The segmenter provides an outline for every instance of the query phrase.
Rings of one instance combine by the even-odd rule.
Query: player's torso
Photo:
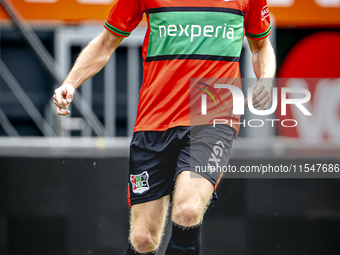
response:
[[[248,0],[236,0],[232,1],[212,0],[140,0],[147,15],[148,21],[148,29],[143,46],[144,68],[144,76],[136,122],[135,131],[150,130],[164,130],[176,126],[190,126],[190,103],[200,99],[200,94],[194,98],[190,97],[191,78],[205,78],[214,80],[216,78],[240,78],[239,61],[244,33],[244,24],[245,12],[248,8]],[[232,106],[229,102],[223,114],[229,113]],[[221,99],[226,101],[230,93],[222,93]],[[207,123],[202,121],[196,125],[202,125]]]
[[[153,60],[158,56],[189,55],[210,56],[230,58],[240,56],[242,47],[242,42],[244,34],[244,14],[250,0],[191,0],[187,1],[179,0],[143,0],[148,14],[149,28],[149,37],[147,43],[147,50],[146,54],[147,60]]]

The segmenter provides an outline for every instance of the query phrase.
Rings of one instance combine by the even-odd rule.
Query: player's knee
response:
[[[144,233],[134,233],[131,237],[131,243],[137,252],[141,253],[145,253],[154,251],[158,248],[158,244],[159,242],[156,237],[155,237],[150,233],[146,233],[148,232]]]
[[[192,226],[198,224],[200,221],[200,217],[201,213],[200,206],[199,206],[195,204],[181,204],[183,205],[176,206],[174,207],[173,214],[173,221],[178,224],[182,226]]]

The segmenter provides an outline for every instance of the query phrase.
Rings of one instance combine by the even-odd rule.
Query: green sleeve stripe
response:
[[[107,22],[105,22],[105,27],[112,31],[113,32],[126,37],[130,35],[132,33],[130,32],[125,32],[114,27]]]
[[[247,31],[245,34],[246,36],[252,38],[257,38],[255,39],[261,38],[266,36],[271,32],[272,28],[270,27],[269,26],[268,30],[260,34],[255,34],[257,35],[247,33]]]

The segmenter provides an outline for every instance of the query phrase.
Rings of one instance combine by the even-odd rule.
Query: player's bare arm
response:
[[[252,86],[253,88],[253,93],[252,98],[254,107],[259,108],[263,110],[267,109],[271,101],[271,91],[276,69],[276,64],[274,51],[268,37],[262,40],[253,40],[248,37],[248,42],[251,50],[253,54],[252,62],[255,74],[258,80],[258,82]],[[246,100],[246,105],[248,105],[247,98]]]
[[[117,48],[124,38],[113,34],[106,30],[104,30],[101,34],[92,40],[85,48],[78,57],[72,69],[63,83],[60,87],[55,90],[53,97],[55,106],[58,114],[65,116],[70,114],[70,110],[66,110],[73,99],[74,94],[76,89],[87,80],[99,72],[103,68],[110,58],[115,49]]]

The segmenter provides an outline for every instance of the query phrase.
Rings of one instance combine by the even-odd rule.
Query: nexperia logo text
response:
[[[228,25],[225,22],[224,26],[217,26],[207,25],[203,26],[199,25],[175,25],[173,24],[166,26],[165,25],[159,26],[159,34],[161,38],[169,36],[170,37],[186,37],[190,38],[190,41],[193,42],[195,37],[201,37],[201,36],[209,38],[221,38],[226,39],[233,40],[235,32],[234,28],[226,26]]]
[[[242,41],[244,32],[243,23],[243,16],[231,13],[221,12],[214,10],[217,8],[210,8],[204,11],[198,11],[194,8],[187,11],[182,10],[180,11],[175,11],[152,13],[149,14],[150,26],[150,31],[149,46],[147,56],[150,57],[168,55],[205,55],[214,56],[239,57],[242,49]]]

